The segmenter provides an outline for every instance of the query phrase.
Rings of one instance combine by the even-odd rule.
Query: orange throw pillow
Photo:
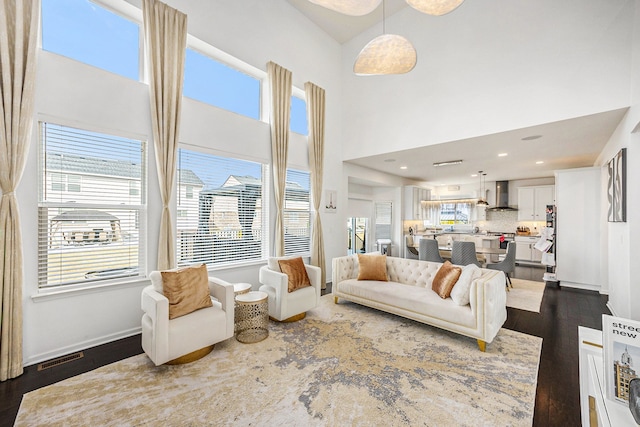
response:
[[[203,265],[184,268],[176,271],[161,272],[162,278],[163,294],[169,301],[169,319],[173,319],[190,313],[202,308],[211,307],[212,305],[208,283],[208,275],[206,265],[202,264]]]
[[[448,298],[462,271],[460,267],[453,266],[450,261],[445,261],[436,274],[432,282],[432,290],[438,294],[443,299]]]
[[[302,288],[307,287],[311,285],[304,263],[301,257],[296,257],[298,258],[278,260],[278,264],[282,272],[288,276],[288,292],[290,293]]]
[[[365,280],[388,281],[386,266],[386,255],[364,255],[358,254],[359,271],[357,280]]]

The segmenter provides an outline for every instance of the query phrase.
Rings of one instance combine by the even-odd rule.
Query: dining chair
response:
[[[444,263],[444,260],[441,256],[439,250],[438,242],[436,239],[424,238],[420,240],[418,253],[420,261],[421,260],[442,263]]]
[[[413,236],[409,235],[405,235],[406,253],[406,258],[411,259],[419,259],[419,253],[417,249],[413,246]]]
[[[479,267],[483,267],[480,263],[477,258],[475,244],[474,242],[462,241],[454,241],[452,245],[452,249],[451,260],[452,264],[457,265],[465,265],[474,264]]]
[[[511,282],[510,275],[515,272],[515,266],[516,242],[509,242],[507,248],[506,256],[503,260],[497,263],[488,263],[486,267],[488,269],[499,270],[504,272],[506,277],[506,281],[505,285],[509,288],[509,284],[513,287]]]

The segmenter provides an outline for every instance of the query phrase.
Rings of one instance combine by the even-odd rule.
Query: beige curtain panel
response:
[[[36,48],[38,40],[39,4],[38,0],[3,0],[0,6],[0,187],[2,194],[0,204],[0,382],[21,375],[23,371],[22,358],[22,321],[23,255],[18,205],[14,192],[19,183],[23,173],[31,139],[36,65]]]
[[[311,185],[314,215],[314,220],[312,226],[311,255],[311,264],[321,268],[322,276],[322,288],[326,289],[326,273],[323,234],[320,213],[320,204],[322,192],[323,180],[324,142],[325,116],[325,90],[310,82],[305,83],[305,85],[309,131],[308,140],[309,162],[311,174]]]
[[[170,211],[170,205],[175,173],[179,132],[187,31],[187,16],[161,2],[154,0],[143,0],[144,27],[150,74],[150,99],[153,134],[157,168],[163,206],[160,226],[157,268],[161,271],[175,267],[175,242]]]
[[[285,247],[284,236],[284,220],[283,216],[285,192],[290,116],[290,109],[292,90],[292,75],[290,71],[270,61],[267,65],[268,80],[271,92],[271,114],[270,119],[271,131],[272,163],[274,187],[276,206],[275,251],[275,256],[283,256]]]

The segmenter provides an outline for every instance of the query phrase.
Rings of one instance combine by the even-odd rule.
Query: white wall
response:
[[[386,20],[386,31],[407,37],[417,49],[418,64],[406,75],[358,77],[351,72],[355,58],[368,41],[382,33],[381,25],[377,25],[345,44],[343,52],[344,124],[344,160],[387,152],[391,143],[394,151],[485,135],[601,112],[628,106],[631,40],[629,36],[633,22],[633,0],[494,0],[489,3],[481,1],[466,1],[452,14],[433,18],[407,7]]]
[[[601,228],[603,237],[607,243],[607,250],[602,262],[607,273],[603,278],[609,297],[608,306],[614,315],[633,319],[640,320],[640,263],[634,261],[640,259],[640,247],[635,243],[640,241],[640,193],[637,186],[640,181],[640,111],[640,0],[635,0],[635,9],[631,14],[635,23],[633,36],[632,63],[632,75],[630,91],[631,97],[631,107],[595,163],[602,168],[602,179]],[[627,148],[627,222],[607,223],[608,202],[606,195],[606,163],[622,148]]]
[[[342,170],[341,160],[332,153],[339,152],[341,132],[340,95],[340,46],[311,23],[285,0],[217,1],[214,8],[209,3],[181,0],[164,0],[170,5],[188,14],[189,33],[255,67],[264,71],[270,59],[292,71],[294,86],[301,88],[308,80],[326,89],[326,114],[324,184],[326,189],[340,189]],[[38,296],[37,277],[37,229],[32,225],[37,223],[37,130],[34,134],[25,174],[17,192],[22,216],[25,262],[24,311],[24,360],[27,365],[139,332],[141,314],[140,291],[147,281],[134,282],[80,292],[71,292],[49,296]],[[46,120],[151,140],[148,86],[51,53],[40,51],[38,55],[38,69],[36,99],[36,120]],[[265,161],[270,161],[270,134],[268,125],[185,98],[183,105],[180,142],[204,146],[226,155]],[[148,248],[147,271],[154,270],[156,263],[160,205],[153,149],[150,141],[149,153]],[[344,241],[332,237],[345,226],[341,218],[344,207],[338,206],[338,215],[322,214],[328,269],[332,258],[343,253]],[[257,285],[259,264],[245,267],[214,271],[215,275],[231,282],[248,282]],[[308,168],[306,138],[294,134],[290,141],[289,166]],[[132,4],[140,8],[139,0],[131,0]]]

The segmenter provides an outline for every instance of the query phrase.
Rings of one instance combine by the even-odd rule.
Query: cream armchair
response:
[[[150,275],[153,284],[142,289],[141,306],[144,313],[142,319],[142,347],[144,351],[156,366],[167,363],[187,363],[205,356],[212,350],[215,343],[228,339],[234,335],[234,296],[233,285],[217,278],[209,277],[208,284],[213,305],[173,319],[169,320],[169,300],[161,293],[162,279],[161,273],[156,271]]]
[[[269,264],[260,268],[259,273],[260,291],[266,292],[268,296],[269,315],[273,320],[282,321],[295,321],[303,319],[306,315],[306,311],[315,308],[319,303],[321,292],[321,268],[314,266],[305,264],[305,269],[309,278],[311,285],[297,290],[290,293],[288,291],[288,276],[279,270],[277,262],[278,258],[269,258]]]

